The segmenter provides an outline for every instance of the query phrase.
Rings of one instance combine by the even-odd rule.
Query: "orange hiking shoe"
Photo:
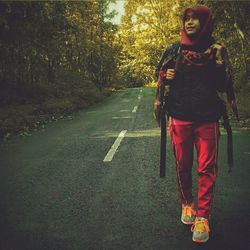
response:
[[[197,243],[203,243],[208,241],[209,239],[209,234],[210,230],[209,227],[209,223],[208,219],[201,217],[196,217],[195,221],[191,228],[191,230],[193,233],[193,235],[192,240]]]
[[[193,208],[194,206],[193,202],[192,204],[182,204],[182,212],[181,219],[182,223],[186,224],[187,225],[191,225],[193,224],[195,220],[196,212]]]

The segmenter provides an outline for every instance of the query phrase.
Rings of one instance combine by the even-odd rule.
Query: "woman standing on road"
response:
[[[227,55],[225,47],[215,42],[212,37],[213,23],[211,12],[206,6],[199,5],[192,8],[188,8],[184,11],[183,18],[183,28],[181,34],[180,42],[169,47],[163,55],[158,67],[157,74],[161,80],[170,87],[167,103],[167,111],[170,118],[169,125],[172,146],[176,162],[176,166],[178,193],[182,207],[181,221],[185,224],[192,225],[191,230],[194,233],[192,238],[194,242],[204,242],[208,241],[210,232],[209,221],[211,214],[213,195],[213,190],[217,174],[217,162],[219,138],[219,128],[218,121],[222,115],[223,103],[216,92],[226,92],[230,105],[236,107],[230,72],[227,66]],[[198,200],[197,209],[195,212],[192,191],[192,181],[193,147],[195,146],[197,152],[198,172]],[[175,56],[175,63],[162,70],[162,66],[174,48],[178,51]],[[157,100],[156,105],[159,104],[159,100]]]

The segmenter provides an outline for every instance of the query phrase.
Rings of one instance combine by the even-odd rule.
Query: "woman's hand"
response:
[[[175,75],[175,70],[173,69],[168,69],[166,72],[166,79],[171,80],[173,80]]]

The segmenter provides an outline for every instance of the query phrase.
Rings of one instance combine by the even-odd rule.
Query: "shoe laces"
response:
[[[196,214],[196,213],[193,208],[194,205],[193,204],[189,205],[190,204],[186,205],[183,205],[183,214],[186,216],[191,216]]]
[[[194,224],[192,225],[191,229],[192,233],[194,231],[198,231],[196,232],[202,233],[206,232],[208,233],[210,232],[208,220],[207,219],[199,220],[201,219],[196,219]]]

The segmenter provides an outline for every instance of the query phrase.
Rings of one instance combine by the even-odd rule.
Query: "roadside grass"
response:
[[[242,91],[243,92],[238,93],[237,96],[237,103],[239,111],[242,116],[242,118],[249,119],[250,119],[250,97],[249,99],[250,93]]]
[[[250,97],[249,99],[250,93],[247,91],[240,91],[235,94],[236,96],[236,100],[239,116],[240,121],[238,122],[230,107],[228,107],[229,116],[232,123],[233,124],[237,127],[250,128]],[[226,97],[225,100],[226,102]]]
[[[31,103],[15,106],[11,106],[0,108],[0,138],[5,140],[14,135],[26,136],[32,131],[36,130],[45,126],[46,123],[60,119],[70,116],[73,112],[78,110],[87,108],[99,102],[113,93],[115,89],[107,88],[101,91],[97,88],[87,89],[79,89],[71,96],[56,97],[48,96],[43,102],[39,103]]]

